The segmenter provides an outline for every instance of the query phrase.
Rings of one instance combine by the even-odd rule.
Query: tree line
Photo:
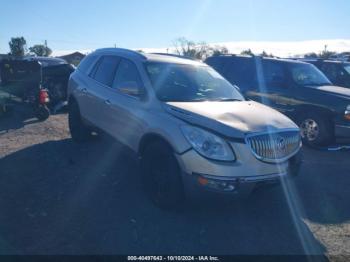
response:
[[[205,60],[207,57],[214,56],[230,54],[228,48],[222,45],[211,46],[205,42],[196,42],[182,37],[176,39],[173,43],[173,49],[176,54],[200,60]],[[17,57],[22,57],[29,54],[34,54],[38,56],[49,56],[52,54],[52,50],[46,45],[40,44],[36,44],[28,48],[27,47],[27,43],[24,37],[12,37],[9,43],[10,53],[8,54]],[[337,54],[336,52],[328,51],[326,45],[324,50],[319,53],[312,52],[304,55],[305,58],[317,58],[328,59],[332,56]],[[246,49],[239,54],[246,55],[255,56],[251,49]],[[272,54],[264,51],[262,53],[257,55],[265,57],[276,57]]]
[[[32,53],[38,56],[43,56],[47,57],[51,55],[52,51],[47,45],[39,44],[34,45],[28,48],[27,47],[27,43],[24,37],[12,37],[9,43],[10,52],[9,55],[16,57],[22,57],[29,54],[30,53]]]
[[[227,47],[221,45],[211,46],[205,42],[195,42],[182,37],[175,40],[173,44],[176,54],[200,60],[204,60],[208,57],[213,56],[226,55],[230,53]],[[247,55],[254,56],[254,54],[251,49],[246,49],[239,54],[243,55]],[[265,57],[276,57],[272,54],[269,54],[264,51],[257,55]]]

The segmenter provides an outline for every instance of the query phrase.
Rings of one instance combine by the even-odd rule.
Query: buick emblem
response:
[[[286,143],[284,138],[280,137],[279,139],[278,137],[277,144],[277,149],[280,151],[284,151],[286,148]]]

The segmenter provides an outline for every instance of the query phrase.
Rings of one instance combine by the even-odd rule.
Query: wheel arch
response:
[[[160,134],[156,133],[146,133],[141,139],[139,143],[137,152],[139,157],[142,157],[143,154],[148,145],[149,145],[156,142],[161,142],[168,146],[171,151],[176,152],[175,148],[174,147],[165,137]]]
[[[313,105],[300,105],[302,106],[298,106],[294,112],[294,117],[297,122],[299,122],[300,121],[302,116],[313,113],[323,115],[329,118],[332,122],[336,114],[336,112],[332,111],[333,110],[321,106]]]
[[[74,95],[70,95],[68,99],[68,105],[69,105],[73,103],[78,103],[76,97],[75,99]]]

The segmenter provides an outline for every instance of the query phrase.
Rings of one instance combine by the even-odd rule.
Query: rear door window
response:
[[[101,59],[98,63],[95,73],[94,71],[92,77],[97,81],[107,86],[111,87],[115,76],[115,74],[120,60],[121,59],[115,56],[105,56],[101,58]]]
[[[244,91],[252,89],[256,86],[256,72],[255,65],[253,59],[249,58],[236,58],[234,59],[228,59],[226,60],[222,74],[230,83],[236,85]]]
[[[265,84],[270,87],[282,87],[286,86],[287,82],[286,72],[283,63],[273,61],[265,60],[262,62],[263,68],[263,72]]]
[[[85,74],[87,74],[89,73],[92,66],[95,62],[97,60],[97,56],[90,55],[90,56],[85,57],[81,62],[78,67],[78,70]]]

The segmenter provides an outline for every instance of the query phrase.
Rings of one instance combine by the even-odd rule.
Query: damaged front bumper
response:
[[[232,195],[243,195],[248,194],[257,188],[267,185],[279,184],[282,179],[288,179],[297,176],[299,173],[302,161],[301,152],[300,152],[284,163],[272,164],[262,162],[253,158],[249,159],[254,162],[246,163],[238,162],[230,165],[228,164],[218,163],[212,162],[212,168],[201,166],[201,160],[199,155],[196,164],[197,168],[193,168],[192,172],[186,171],[186,167],[183,168],[183,179],[185,190],[188,195],[202,195],[207,192],[219,194]],[[189,160],[191,165],[195,160],[192,155],[189,159],[183,158],[181,160],[182,165],[188,163]],[[248,175],[253,173],[255,175]],[[207,170],[207,172],[202,171]]]

